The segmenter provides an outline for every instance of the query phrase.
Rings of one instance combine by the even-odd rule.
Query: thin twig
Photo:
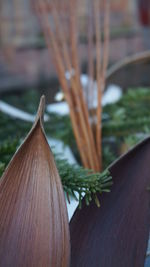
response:
[[[86,149],[89,149],[88,154],[86,154],[90,156],[89,158],[89,162],[90,162],[89,168],[95,168],[93,158],[91,152],[90,144],[89,141],[88,132],[86,128],[85,121],[83,117],[82,106],[81,108],[80,98],[78,94],[77,87],[78,89],[77,79],[76,79],[73,77],[71,77],[71,84],[74,92],[72,96],[75,98],[75,105],[77,105],[77,108],[74,107],[80,118],[79,122],[80,124],[80,128],[83,133],[85,137],[86,143],[85,145]],[[64,37],[64,35],[62,27],[60,32],[60,25],[59,20],[56,9],[54,3],[52,5],[51,3],[53,14],[56,30],[57,37],[60,37],[61,44],[63,49],[63,53],[67,68],[71,73],[71,66],[65,40]],[[79,72],[79,68],[78,63],[75,56],[77,52],[76,50],[76,46],[72,46],[74,45],[70,46],[73,47],[74,50],[72,52],[73,58],[76,62],[74,64],[77,71],[77,76],[75,73],[75,77],[77,77],[80,75]],[[75,21],[70,25],[72,25],[74,29],[74,27]],[[72,40],[76,41],[76,38],[72,38]]]
[[[65,72],[62,59],[61,60],[61,55],[53,32],[49,26],[49,23],[45,7],[41,1],[39,0],[38,3],[38,11],[39,9],[38,15],[40,15],[40,17],[45,35],[45,36],[49,50],[51,50],[51,45],[52,45],[55,55],[54,60],[55,58],[55,63],[59,76],[60,82],[64,91],[66,99],[69,105],[70,109],[70,113],[72,121],[72,123],[76,139],[77,143],[80,153],[83,164],[88,168],[89,166],[88,162],[86,158],[86,153],[84,153],[84,146],[82,145],[82,141],[80,135],[79,136],[78,122],[74,113],[74,108],[71,97],[69,93],[69,90],[68,85],[66,81],[65,74]],[[42,14],[42,18],[41,16]],[[51,40],[51,44],[50,42]]]
[[[91,164],[91,168],[95,169],[93,170],[97,170],[99,169],[96,154],[96,150],[93,148],[95,147],[93,135],[91,127],[89,121],[88,108],[86,104],[85,105],[85,100],[83,94],[83,89],[81,85],[80,78],[80,72],[78,58],[78,54],[77,50],[78,46],[77,35],[77,31],[76,4],[73,0],[71,0],[69,1],[70,27],[70,38],[72,54],[72,64],[75,71],[75,75],[77,82],[77,86],[76,90],[78,90],[79,94],[78,96],[81,102],[82,107],[81,112],[81,118],[85,135],[86,141],[87,139],[87,144],[89,148],[89,157]],[[87,126],[87,130],[86,128]]]
[[[107,65],[108,57],[109,30],[107,27],[109,20],[109,13],[104,21],[104,46],[106,45],[104,52],[103,63],[101,57],[101,32],[99,14],[99,0],[94,0],[94,12],[96,36],[96,75],[98,91],[97,121],[96,136],[96,140],[94,137],[94,132],[90,123],[89,117],[88,104],[86,103],[80,79],[80,67],[78,51],[79,49],[78,45],[77,8],[77,2],[73,0],[67,0],[67,3],[63,1],[62,5],[63,9],[68,7],[69,19],[68,28],[70,31],[70,52],[68,45],[66,32],[60,14],[60,5],[57,6],[58,2],[50,2],[50,0],[37,0],[36,5],[41,9],[37,12],[41,20],[44,33],[48,48],[49,51],[53,51],[53,56],[60,82],[70,109],[70,114],[77,144],[81,157],[81,159],[85,167],[90,168],[96,171],[101,171],[101,98]],[[92,52],[93,47],[92,36],[92,25],[89,21],[88,41],[89,57],[89,76],[93,83],[94,70]],[[51,27],[48,14],[49,10],[54,21],[55,31]],[[70,85],[65,75],[67,69],[70,74]],[[108,11],[108,6],[106,2],[105,10]],[[92,91],[93,88],[89,89]]]
[[[105,87],[106,73],[107,68],[108,64],[109,50],[109,37],[110,33],[109,35],[110,27],[109,28],[110,20],[109,22],[110,18],[110,0],[104,0],[104,35],[103,52],[103,64],[102,69],[103,67],[102,73],[102,77],[103,91]]]
[[[90,107],[93,108],[93,93],[94,73],[94,69],[93,52],[93,27],[92,21],[93,23],[92,16],[92,9],[91,0],[88,0],[88,25],[87,29],[88,35],[88,74],[89,78],[88,95],[88,99]]]
[[[97,95],[98,93],[97,100],[97,116],[96,135],[96,139],[97,151],[100,164],[100,170],[101,168],[102,161],[101,148],[102,144],[101,143],[101,114],[102,110],[101,107],[102,89],[101,69],[101,31],[99,14],[100,10],[100,4],[99,0],[95,0],[93,3],[94,7],[95,27],[96,41],[96,71],[97,89]]]

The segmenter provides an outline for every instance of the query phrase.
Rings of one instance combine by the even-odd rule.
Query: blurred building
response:
[[[33,12],[31,2],[30,0],[1,0],[0,7],[0,40],[2,45],[9,45],[11,44],[15,46],[27,45],[34,44],[36,40],[36,35],[37,37],[39,29],[38,31],[37,21]]]
[[[1,44],[5,45],[10,44],[17,46],[28,45],[32,45],[36,43],[40,34],[40,30],[38,22],[34,12],[33,5],[33,0],[1,0],[0,7],[0,36]],[[136,25],[137,20],[136,13],[137,13],[136,8],[136,0],[111,0],[111,27],[124,27]],[[88,10],[87,0],[81,0],[79,7],[80,24],[81,34],[84,32],[85,28],[86,21],[86,17]]]
[[[0,90],[6,91],[15,89],[37,87],[44,83],[44,87],[49,85],[49,81],[53,79],[57,80],[56,72],[51,55],[51,51],[48,52],[39,22],[35,13],[35,9],[33,5],[33,0],[1,0],[0,3]],[[111,4],[111,13],[110,20],[111,34],[109,60],[110,65],[129,55],[134,54],[150,47],[150,27],[142,23],[143,19],[150,13],[150,8],[148,4],[150,0],[110,0]],[[87,34],[87,21],[88,7],[87,3],[93,0],[80,0],[78,9],[79,17],[80,37],[83,37],[79,47],[80,57],[80,62],[86,65],[87,55],[87,44],[85,38]],[[62,0],[55,0],[61,10],[61,16],[67,20],[68,18],[67,6],[64,6]],[[100,14],[102,18],[104,17],[103,6],[101,6]],[[51,12],[51,8],[49,8],[49,12]],[[93,48],[94,54],[96,50]]]

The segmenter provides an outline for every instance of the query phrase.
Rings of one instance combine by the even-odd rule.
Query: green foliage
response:
[[[0,178],[3,173],[7,165],[11,159],[13,155],[16,150],[18,145],[19,145],[19,141],[16,139],[15,139],[12,141],[11,142],[8,138],[8,140],[0,144]]]
[[[69,116],[61,116],[55,113],[49,113],[50,118],[50,122],[46,123],[45,124],[45,130],[47,134],[50,134],[50,136],[63,141],[63,142],[71,147],[75,147],[75,140],[72,129],[71,122]]]
[[[105,168],[120,155],[120,148],[124,145],[128,149],[144,138],[150,131],[150,88],[137,88],[128,90],[117,103],[108,105],[103,108],[102,120],[103,150],[103,168]],[[90,201],[93,197],[97,201],[96,194],[106,191],[110,189],[111,181],[109,174],[110,173],[94,174],[90,171],[74,165],[69,165],[67,161],[59,159],[59,155],[56,155],[56,163],[61,177],[65,192],[69,195],[73,195],[76,197],[74,193],[77,192],[77,196],[81,201],[82,194],[85,193],[87,205]],[[1,175],[16,149],[20,139],[23,139],[31,127],[31,123],[24,122],[19,120],[15,120],[4,114],[0,113],[0,175]],[[66,144],[70,146],[77,158],[79,158],[70,120],[69,116],[60,116],[53,113],[49,113],[50,118],[50,122],[45,123],[46,135],[62,140]],[[38,100],[34,95],[35,91],[31,93],[27,93],[26,97],[23,98],[22,102],[25,110],[29,112],[36,110]],[[16,106],[20,107],[19,104],[20,99],[16,100],[12,97],[8,102],[13,105],[16,101]],[[32,107],[28,105],[31,95],[33,100]],[[12,142],[9,140],[15,140]]]
[[[106,113],[107,115],[107,120],[103,121],[103,136],[108,136],[123,137],[128,136],[132,134],[150,131],[150,89],[148,88],[138,88],[136,89],[131,89],[126,92],[123,96],[116,104],[112,104],[105,106],[103,111],[105,115]]]
[[[1,144],[6,141],[9,140],[13,139],[17,139],[21,138],[26,135],[26,134],[29,130],[31,127],[31,123],[25,122],[18,119],[14,119],[5,114],[1,112],[0,113],[0,144]]]
[[[100,206],[99,199],[98,201],[97,194],[100,193],[104,192],[108,192],[110,191],[110,187],[112,184],[112,179],[108,171],[107,170],[101,174],[99,173],[94,173],[90,170],[87,170],[74,164],[75,165],[71,165],[66,161],[68,160],[60,159],[60,155],[59,155],[54,154],[56,163],[62,182],[64,190],[66,193],[68,197],[72,195],[75,199],[79,200],[79,204],[81,208],[81,201],[83,194],[85,194],[85,198],[87,205],[88,205],[91,200],[94,199],[97,205]],[[10,142],[11,141],[6,141],[2,144],[0,146],[0,176],[2,175],[8,163],[11,159],[17,148],[19,144],[19,141],[15,139],[14,141]]]
[[[114,151],[113,150],[109,145],[105,145],[104,147],[103,145],[103,151],[102,149],[103,153],[102,157],[103,165],[103,169],[107,168],[111,162],[112,163],[116,158],[116,155]]]
[[[103,109],[102,119],[103,155],[103,167],[104,169],[117,158],[120,154],[120,148],[122,144],[126,144],[126,147],[129,148],[144,138],[146,134],[150,133],[150,88],[137,88],[135,89],[129,89],[117,103],[113,104],[106,105]],[[48,125],[47,133],[52,133],[52,136],[56,137],[61,140],[65,143],[70,145],[74,151],[76,146],[74,142],[73,133],[70,121],[69,116],[60,116],[53,113],[49,115],[53,123]],[[57,129],[61,129],[58,132]]]
[[[150,98],[150,88],[137,88],[135,89],[129,89],[117,103],[107,105],[103,108],[102,121],[103,152],[103,168],[105,169],[120,153],[120,148],[123,143],[127,144],[127,148],[131,147],[134,144],[138,141],[143,139],[146,134],[150,132],[150,110],[149,106]],[[62,116],[53,113],[49,113],[50,118],[50,122],[45,123],[46,134],[51,137],[61,140],[66,144],[70,146],[75,156],[80,164],[80,160],[72,129],[70,118],[66,115]],[[0,143],[4,141],[6,137],[6,131],[8,138],[21,138],[25,138],[24,137],[31,127],[31,123],[24,122],[19,120],[14,120],[6,115],[0,113]],[[31,90],[26,92],[23,97],[19,98],[12,96],[5,100],[11,104],[14,104],[19,107],[23,106],[26,111],[31,112],[31,109],[35,111],[39,100],[39,96],[35,94],[35,90]],[[135,142],[128,142],[131,138],[135,140]],[[29,104],[32,102],[32,109]]]
[[[99,199],[98,201],[97,194],[99,193],[106,192],[110,192],[110,187],[112,184],[112,179],[110,175],[108,170],[107,170],[100,174],[101,173],[93,173],[92,170],[85,169],[76,165],[71,165],[65,160],[59,159],[59,157],[55,155],[56,159],[56,165],[57,165],[64,189],[67,194],[74,197],[75,199],[79,200],[79,205],[81,208],[81,200],[84,193],[85,197],[85,201],[88,206],[90,202],[92,199],[94,199],[97,206],[100,206]],[[76,194],[77,191],[77,196]]]
[[[1,162],[0,163],[0,177],[1,177],[5,169],[5,164]]]
[[[15,139],[12,141],[8,140],[4,142],[4,143],[0,145],[0,159],[3,164],[7,165],[12,157],[14,153],[15,152],[18,145],[19,145],[19,141],[16,139]]]
[[[38,103],[39,105],[40,96],[40,92],[35,89],[29,89],[31,90],[21,91],[19,92],[21,93],[15,94],[10,92],[8,96],[8,94],[3,95],[2,100],[11,105],[21,109],[22,110],[30,112],[28,113],[36,114]]]
[[[106,105],[103,110],[102,130],[103,136],[103,141],[107,140],[110,154],[111,152],[116,157],[120,155],[120,153],[127,151],[130,148],[135,145],[140,141],[144,139],[150,132],[150,88],[134,88],[128,90],[117,103],[113,104]],[[105,150],[104,153],[104,162],[108,163],[110,157],[108,152],[105,157]],[[124,145],[125,150],[119,152]],[[114,145],[111,144],[112,140],[113,140]]]

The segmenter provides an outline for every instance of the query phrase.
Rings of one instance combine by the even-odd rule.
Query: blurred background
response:
[[[18,146],[30,128],[34,118],[39,100],[41,94],[46,94],[46,104],[51,104],[64,98],[61,94],[57,94],[61,90],[53,59],[53,53],[51,49],[48,51],[42,29],[37,16],[35,7],[34,0],[1,0],[0,3],[0,175],[1,175]],[[110,17],[110,34],[109,57],[108,69],[106,77],[106,89],[113,85],[113,90],[106,96],[103,104],[102,125],[103,143],[103,169],[107,167],[111,162],[150,133],[150,110],[149,106],[150,94],[150,0],[111,0]],[[51,120],[45,126],[46,131],[50,145],[56,147],[59,155],[63,152],[69,163],[81,162],[73,134],[70,121],[68,114],[69,112],[66,106],[51,105],[46,111]],[[79,40],[80,40],[78,49],[82,73],[87,75],[88,49],[87,34],[88,0],[80,0],[78,11],[78,24],[80,31]],[[67,8],[63,5],[61,13],[67,23]],[[121,100],[115,105],[105,105],[111,103],[114,97]],[[150,257],[146,259],[145,267],[150,266]],[[99,10],[102,21],[104,16],[103,8]],[[58,5],[61,10],[61,0],[57,0]],[[94,43],[93,48],[94,56],[96,48]],[[72,208],[71,206],[69,216],[72,216]],[[127,92],[124,97],[121,98],[122,93]],[[147,251],[150,256],[150,244]],[[64,150],[64,144],[67,145],[67,150]],[[49,8],[49,13],[51,17],[51,8]],[[16,119],[12,121],[11,115]],[[50,111],[54,112],[53,116]],[[93,41],[95,37],[93,33]],[[21,113],[25,111],[29,113]],[[62,140],[61,144],[58,140]]]
[[[1,0],[0,7],[0,97],[2,97],[6,94],[21,94],[23,90],[37,89],[40,94],[44,92],[46,94],[48,103],[53,102],[55,93],[59,90],[59,84],[52,58],[50,56],[46,47],[42,31],[33,6],[33,2],[29,0]],[[138,52],[150,49],[150,0],[111,0],[110,33],[109,67],[127,56],[133,55]],[[136,86],[148,86],[150,81],[148,73],[149,58],[141,65],[135,64],[131,67],[125,68],[110,77],[107,82],[119,84],[124,88],[135,85]],[[86,0],[80,0],[79,10],[80,44],[79,50],[83,72],[86,72],[87,45],[85,31],[86,33],[86,20],[88,9],[86,4]],[[101,10],[101,16],[103,16],[103,10]],[[67,12],[63,15],[67,16]]]

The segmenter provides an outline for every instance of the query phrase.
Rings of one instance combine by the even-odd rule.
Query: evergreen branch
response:
[[[103,108],[103,118],[102,122],[103,132],[103,167],[106,168],[119,155],[118,152],[122,144],[125,144],[126,150],[144,138],[146,134],[150,132],[150,111],[149,107],[150,99],[150,92],[149,88],[138,88],[135,90],[132,89],[127,91],[117,103],[108,105]],[[8,140],[24,138],[25,134],[29,131],[32,123],[23,122],[20,120],[15,120],[0,112],[0,176],[16,149],[16,147],[7,153],[7,145],[2,151],[1,144],[5,146],[6,134]],[[50,117],[51,123],[45,123],[46,134],[61,140],[72,148],[73,152],[77,159],[79,156],[75,142],[75,141],[69,116],[61,116],[50,112]],[[71,167],[62,162],[60,165],[60,171],[64,181],[64,186],[69,195],[76,190],[78,193],[78,198],[81,198],[79,183],[82,185],[82,179],[79,179],[76,184],[71,184],[73,191],[69,193],[70,180],[69,179],[71,172],[71,168],[73,168],[72,173],[73,177],[77,177],[78,173],[75,166]],[[90,175],[86,169],[85,174],[81,171],[86,181],[86,175]],[[31,102],[26,96],[27,102],[24,106],[28,107],[27,103]],[[87,196],[89,191],[82,187],[84,193],[87,192]],[[89,180],[87,180],[90,190],[92,190]],[[66,173],[64,169],[68,170],[69,175]],[[95,183],[95,178],[93,178],[93,183]],[[66,185],[68,181],[68,188]],[[9,149],[10,143],[8,147]]]
[[[107,119],[103,119],[103,135],[104,137],[108,136],[123,137],[123,138],[129,135],[143,132],[145,133],[150,127],[150,111],[149,107],[150,99],[150,92],[149,88],[138,88],[135,90],[131,89],[126,92],[123,96],[116,104],[112,104],[105,106],[103,112],[105,116],[103,117],[105,118],[107,113]]]
[[[62,182],[64,190],[68,196],[72,196],[73,197],[79,201],[79,205],[81,208],[81,200],[84,193],[87,206],[91,200],[94,199],[97,205],[100,206],[99,199],[98,201],[97,194],[100,193],[104,192],[108,192],[110,191],[110,187],[112,184],[112,179],[108,171],[107,170],[104,172],[100,174],[101,173],[94,173],[90,170],[85,169],[81,167],[75,165],[71,165],[66,161],[68,160],[60,159],[60,155],[56,154],[55,157],[56,163]],[[0,155],[1,159],[0,166],[0,177],[4,171],[5,168],[12,157],[17,148],[19,144],[19,140],[14,140],[13,142],[7,141],[0,145]],[[78,196],[75,196],[77,192]]]
[[[114,121],[112,121],[105,125],[103,125],[103,134],[105,137],[109,137],[109,136],[113,135],[116,137],[123,137],[127,136],[131,134],[134,134],[138,132],[143,132],[147,131],[147,127],[149,127],[150,129],[150,116],[149,118],[145,117],[141,118],[136,118],[136,121],[133,122],[133,119],[129,119],[124,122],[124,121],[118,123]]]
[[[65,192],[69,195],[72,195],[76,200],[76,191],[78,194],[79,205],[81,208],[81,200],[84,193],[85,196],[86,204],[89,205],[89,203],[92,199],[93,198],[98,206],[100,206],[100,204],[97,197],[97,193],[108,192],[110,192],[110,187],[112,184],[112,179],[108,170],[106,170],[102,173],[95,173],[94,174],[92,170],[85,169],[76,165],[71,165],[65,160],[59,159],[58,156],[54,156],[56,157],[56,164],[58,168],[59,172]]]

